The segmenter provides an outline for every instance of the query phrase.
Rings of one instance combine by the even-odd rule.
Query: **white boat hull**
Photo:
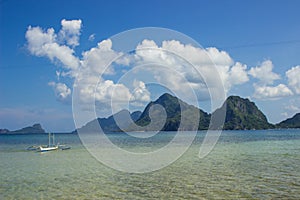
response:
[[[40,152],[43,152],[57,150],[58,148],[58,146],[50,147],[44,147],[40,146],[39,149]]]

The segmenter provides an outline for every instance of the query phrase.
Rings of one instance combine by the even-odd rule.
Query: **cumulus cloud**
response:
[[[95,96],[97,101],[106,101],[111,95],[112,89],[119,90],[121,96],[117,99],[129,99],[130,95],[129,90],[124,85],[118,84],[114,84],[113,81],[108,80],[106,81],[102,79],[102,74],[113,74],[113,68],[109,68],[105,70],[107,65],[113,60],[122,54],[112,50],[112,44],[111,40],[105,40],[99,43],[98,46],[82,53],[82,59],[75,55],[75,51],[71,48],[79,45],[80,30],[82,26],[81,20],[71,20],[69,21],[64,19],[61,21],[62,29],[56,34],[53,28],[45,30],[39,27],[33,27],[29,26],[25,36],[27,40],[27,48],[31,54],[42,57],[46,57],[56,64],[61,63],[66,71],[56,73],[59,80],[63,76],[69,76],[72,78],[78,78],[77,87],[81,93],[80,97],[82,101],[89,102]],[[57,99],[61,101],[66,101],[69,97],[71,93],[71,89],[67,87],[65,83],[58,83],[50,82],[49,85],[53,87]],[[82,68],[80,72],[78,71],[80,66]],[[97,84],[100,85],[95,89]]]
[[[58,61],[63,64],[64,67],[68,69],[77,69],[79,66],[79,60],[74,54],[74,50],[67,46],[58,44],[57,40],[57,36],[54,31],[54,29],[50,28],[45,31],[43,30],[39,27],[33,27],[29,26],[28,28],[25,36],[27,40],[27,47],[31,54],[42,57],[42,56],[47,57],[52,61],[54,62]]]
[[[205,49],[203,48],[198,48],[193,46],[189,44],[183,44],[179,41],[173,40],[169,40],[171,41],[163,41],[162,44],[162,48],[175,53],[181,56],[190,62],[194,65],[209,65],[214,64],[218,66],[230,66],[234,63],[232,59],[227,52],[218,50],[217,48],[211,47]]]
[[[272,61],[268,60],[262,62],[260,66],[257,66],[250,69],[249,74],[260,81],[263,84],[273,84],[274,81],[280,79],[280,76],[277,74],[273,72],[273,66],[274,68]]]
[[[98,43],[97,47],[92,48],[89,50],[82,53],[83,59],[82,57],[81,63],[82,67],[86,70],[90,71],[92,73],[97,73],[98,75],[107,74],[113,74],[114,72],[112,67],[108,67],[108,66],[113,60],[122,55],[122,54],[117,52],[112,49],[112,42],[109,38],[108,40],[104,40]]]
[[[29,26],[28,28],[25,36],[27,40],[28,46],[29,51],[33,54],[39,56],[44,56],[45,54],[44,50],[42,48],[45,44],[54,43],[56,39],[56,35],[53,28],[50,28],[45,31],[43,30],[39,27],[33,27]]]
[[[98,43],[96,47],[82,53],[82,58],[80,62],[82,67],[76,78],[77,82],[76,84],[76,88],[80,93],[79,97],[81,101],[87,103],[95,100],[96,101],[101,102],[101,106],[106,105],[106,107],[110,106],[111,100],[113,97],[115,103],[119,103],[119,107],[125,103],[123,102],[128,102],[131,96],[131,92],[129,88],[124,84],[116,83],[112,80],[105,78],[106,74],[111,76],[115,75],[115,68],[111,65],[114,60],[124,54],[123,53],[114,51],[112,48],[112,41],[109,39],[102,41]],[[113,96],[115,92],[117,95]]]
[[[293,95],[292,91],[285,85],[284,84],[280,84],[276,86],[264,86],[254,85],[255,90],[254,97],[258,99],[274,99],[282,97],[289,96]]]
[[[293,90],[296,94],[300,94],[300,66],[296,66],[294,67],[293,67],[289,70],[286,72],[286,75],[288,79],[288,84]]]
[[[61,22],[61,30],[55,32],[53,28],[45,30],[39,27],[33,27],[29,26],[26,33],[27,45],[29,52],[33,55],[47,57],[55,64],[62,68],[57,71],[57,78],[60,83],[50,82],[49,85],[53,87],[57,98],[62,101],[69,98],[71,94],[71,89],[63,82],[66,76],[76,81],[73,86],[78,92],[78,97],[81,98],[81,102],[86,103],[95,100],[103,104],[100,105],[109,104],[112,97],[119,103],[127,102],[136,103],[150,101],[151,94],[143,80],[132,79],[131,84],[117,83],[116,78],[121,71],[118,67],[123,66],[127,67],[125,71],[143,64],[153,64],[145,68],[154,78],[165,86],[173,89],[187,98],[185,88],[189,87],[195,90],[200,97],[209,97],[208,88],[215,91],[222,90],[229,91],[233,87],[245,83],[249,81],[246,65],[234,61],[227,52],[218,49],[213,47],[207,48],[200,48],[174,40],[164,41],[159,46],[155,41],[146,39],[137,45],[134,53],[127,54],[123,52],[118,52],[113,49],[113,42],[109,39],[98,42],[97,46],[82,52],[81,56],[77,56],[74,47],[79,46],[79,39],[81,32],[82,24],[82,20],[67,20],[63,19]],[[270,75],[270,63],[264,62],[262,66],[250,70],[249,74],[260,79],[259,72],[263,71]],[[273,75],[267,82],[271,82],[279,77],[274,72]],[[224,88],[219,85],[217,79],[219,76]],[[90,40],[94,39],[94,33],[89,38]]]
[[[79,20],[69,20],[63,19],[61,22],[62,29],[60,30],[59,35],[62,41],[66,41],[67,45],[74,47],[79,45],[79,41],[80,31],[82,26],[82,22],[79,18]]]
[[[134,88],[133,93],[131,100],[132,101],[134,102],[135,101],[149,102],[151,100],[150,97],[150,92],[148,91],[144,82],[136,80],[134,80],[133,85]]]
[[[52,87],[53,87],[57,100],[64,102],[68,101],[70,97],[71,93],[71,90],[66,84],[62,83],[49,82],[48,85]]]
[[[237,62],[236,64],[227,52],[218,50],[219,49],[211,47],[205,49],[192,46],[188,44],[183,44],[179,41],[172,40],[168,41],[163,41],[160,48],[153,40],[144,40],[136,47],[135,62],[149,62],[158,63],[165,66],[170,66],[177,72],[183,75],[184,79],[181,80],[190,82],[192,87],[197,87],[202,89],[208,85],[213,86],[217,81],[218,74],[224,86],[225,92],[228,92],[233,86],[242,84],[248,81],[247,66]],[[166,72],[165,77],[160,80],[171,80],[174,75],[176,74],[172,73]],[[177,81],[171,84],[177,84],[183,86],[182,81],[178,81],[178,78],[173,77],[174,80],[177,79]],[[160,77],[165,74],[160,73]],[[188,63],[192,64],[193,66],[186,64]]]
[[[247,74],[247,67],[246,65],[239,62],[238,62],[234,65],[232,66],[229,72],[229,83],[233,85],[243,84],[244,83],[250,80]]]
[[[128,102],[131,96],[131,94],[129,90],[125,85],[121,84],[116,84],[112,81],[110,80],[106,80],[102,82],[97,85],[96,90],[89,94],[90,96],[94,94],[95,95],[95,99],[99,101],[106,102],[111,101],[111,99],[114,99],[114,101],[119,102]],[[116,95],[117,93],[117,96],[113,96]]]
[[[293,93],[287,85],[283,84],[279,84],[275,86],[273,85],[275,80],[277,80],[281,79],[280,75],[277,74],[273,72],[274,65],[273,65],[272,61],[268,60],[262,62],[260,66],[258,66],[254,67],[249,70],[249,74],[253,77],[259,80],[259,82],[253,84],[254,88],[254,92],[253,97],[259,99],[276,99],[284,97],[293,95]]]

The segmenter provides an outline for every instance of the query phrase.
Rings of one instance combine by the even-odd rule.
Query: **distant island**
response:
[[[186,118],[184,130],[194,130],[195,128],[193,121],[197,115],[200,117],[196,127],[199,130],[205,130],[209,129],[211,118],[219,115],[222,110],[226,108],[225,120],[223,126],[219,125],[211,125],[210,128],[228,130],[256,130],[288,128],[300,128],[300,113],[298,113],[291,118],[284,120],[277,124],[270,124],[263,112],[259,110],[255,103],[246,98],[242,98],[238,96],[229,96],[225,101],[222,106],[210,114],[192,105],[190,105],[176,97],[166,93],[159,97],[156,101],[151,101],[145,108],[143,112],[137,111],[131,113],[127,110],[122,110],[106,118],[98,118],[91,121],[79,129],[72,132],[72,133],[76,133],[77,131],[92,132],[98,131],[99,124],[104,132],[136,131],[150,131],[154,130],[169,131],[176,131],[180,129],[181,113],[185,113]],[[35,125],[12,131],[5,129],[0,129],[0,134],[26,134],[45,133],[45,131],[40,124],[33,124]],[[160,105],[165,109],[166,119],[163,127],[159,127],[160,120],[153,121],[151,125],[151,119],[149,115],[150,109],[153,105]],[[153,111],[155,117],[159,118],[162,115],[158,109]],[[115,119],[121,119],[119,124],[116,123]],[[127,119],[129,115],[132,119]]]
[[[129,119],[122,121],[122,127],[127,127],[124,131],[148,131],[155,130],[155,122],[151,127],[147,127],[151,122],[149,111],[152,105],[157,104],[165,108],[167,116],[164,126],[158,130],[167,131],[177,131],[179,127],[181,118],[181,112],[189,113],[187,116],[192,120],[197,111],[200,117],[198,126],[198,130],[206,130],[209,128],[211,117],[217,116],[222,109],[226,109],[226,114],[223,127],[212,127],[215,128],[219,128],[225,130],[261,130],[268,129],[291,128],[300,128],[300,113],[289,119],[283,121],[277,124],[270,124],[263,112],[259,110],[255,103],[246,98],[242,98],[238,96],[229,96],[223,104],[222,107],[216,110],[211,114],[207,113],[200,109],[183,101],[172,95],[165,93],[159,97],[156,101],[150,102],[145,108],[143,112],[138,111],[131,113],[127,110],[123,110],[107,118],[98,118],[89,122],[77,130],[87,132],[92,132],[98,129],[99,124],[104,132],[117,132],[121,131],[114,119],[126,119],[126,116],[131,116],[132,121],[128,120]],[[138,129],[130,123],[133,122],[140,127]],[[159,110],[156,114],[159,116]]]
[[[300,128],[300,113],[295,114],[292,118],[289,118],[277,124],[276,125],[277,128]]]
[[[38,134],[45,133],[45,131],[42,127],[41,124],[34,124],[33,126],[29,126],[18,130],[11,131],[7,129],[0,129],[0,134]]]

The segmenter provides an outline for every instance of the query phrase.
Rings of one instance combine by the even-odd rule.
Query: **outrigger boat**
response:
[[[55,143],[54,136],[54,134],[49,133],[48,135],[49,139],[48,146],[40,146],[38,147],[38,151],[43,152],[49,151],[58,150],[59,146],[57,143],[57,145],[53,144]],[[51,141],[52,138],[52,143]]]

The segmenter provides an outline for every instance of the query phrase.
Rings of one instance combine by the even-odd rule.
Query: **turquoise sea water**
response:
[[[72,146],[71,150],[40,153],[24,150],[30,145],[47,144],[47,135],[0,135],[0,199],[300,199],[300,130],[267,130],[265,131],[223,131],[220,139],[212,152],[205,158],[199,159],[198,154],[200,146],[204,136],[204,132],[199,132],[192,146],[181,158],[167,167],[150,173],[140,174],[131,174],[117,171],[102,164],[91,156],[82,145],[78,136],[69,134],[56,134],[56,140],[62,143],[66,143]],[[109,136],[115,144],[132,151],[147,151],[162,147],[176,134],[168,131],[150,139],[138,140],[119,134],[113,134]]]

